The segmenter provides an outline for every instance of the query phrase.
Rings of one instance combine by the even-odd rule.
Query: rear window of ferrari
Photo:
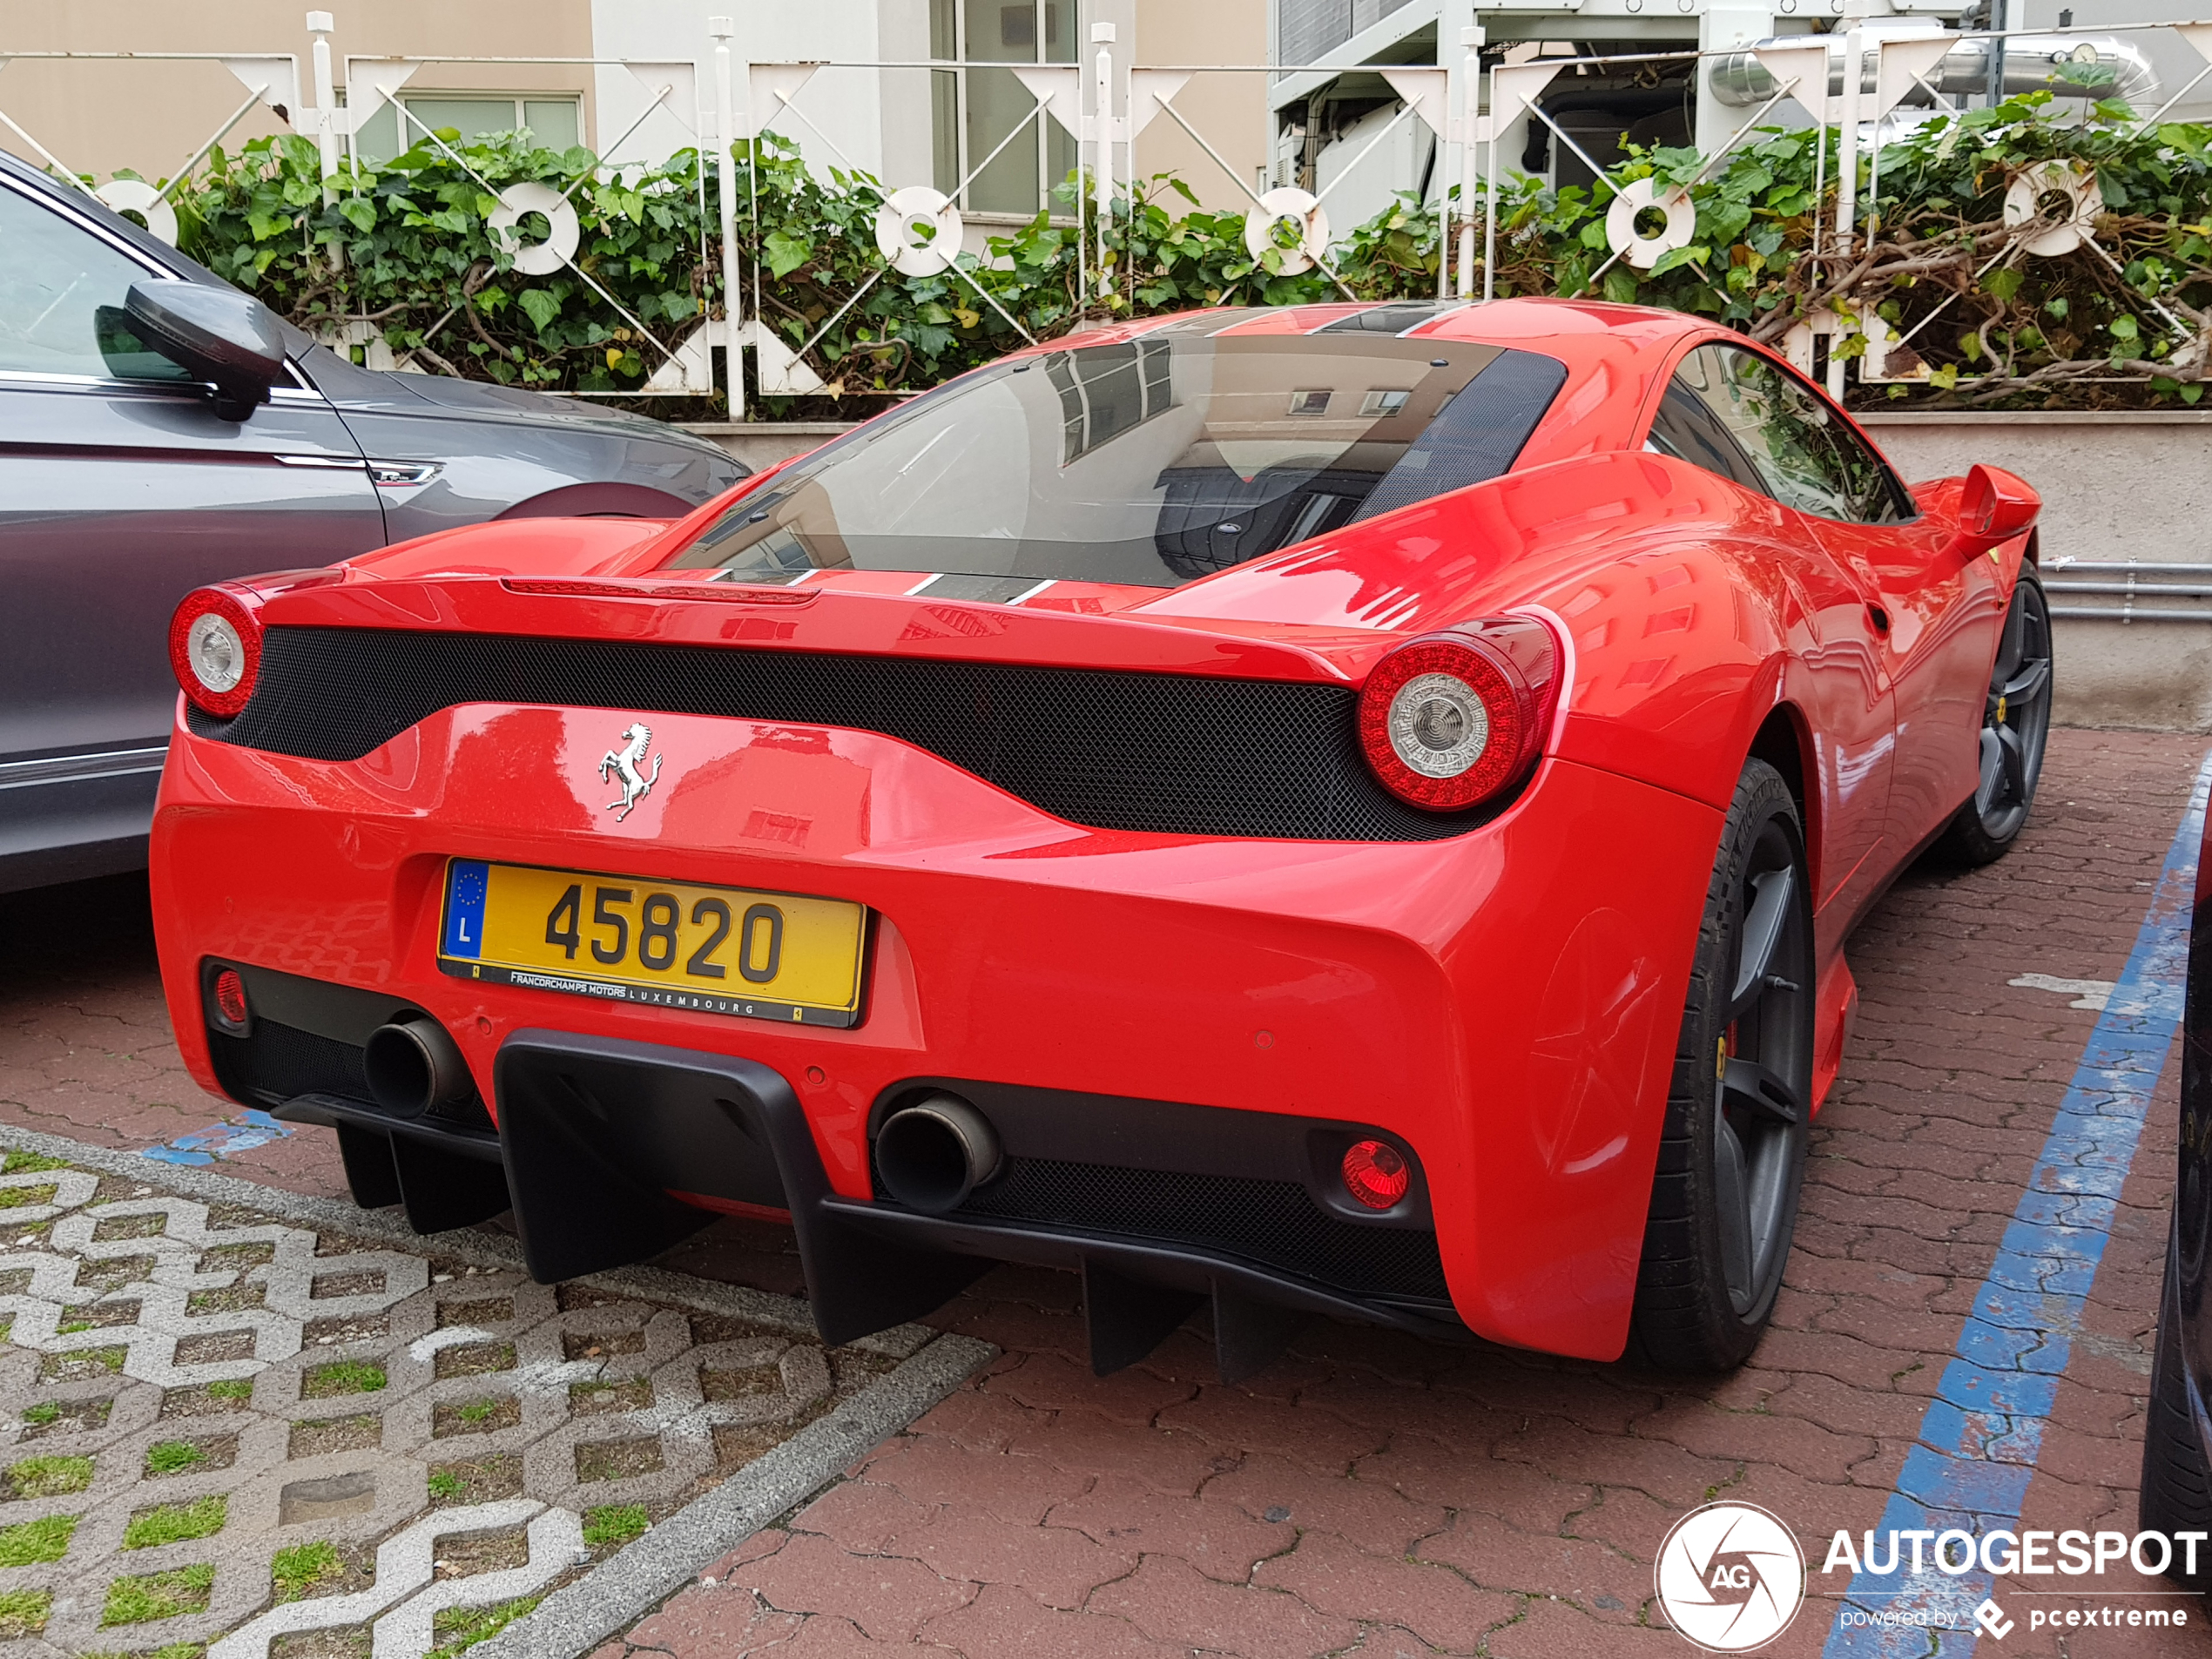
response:
[[[734,505],[671,562],[678,567],[722,567],[738,581],[792,581],[816,569],[857,569],[1171,587],[1360,521],[1499,475],[1510,467],[1566,379],[1564,365],[1543,354],[1487,345],[1339,330],[1301,335],[1224,335],[1175,327],[1132,341],[1066,348],[995,366],[962,378],[826,447]]]

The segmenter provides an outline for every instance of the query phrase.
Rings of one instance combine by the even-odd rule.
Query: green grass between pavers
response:
[[[44,1517],[0,1529],[0,1568],[12,1568],[58,1561],[65,1554],[80,1515],[58,1515]]]
[[[278,1602],[287,1602],[301,1599],[322,1581],[344,1575],[345,1565],[334,1546],[327,1541],[317,1541],[280,1549],[272,1559],[271,1581]]]
[[[501,1402],[495,1399],[486,1398],[463,1403],[456,1408],[456,1414],[462,1421],[472,1424],[486,1420],[498,1410]]]
[[[24,1459],[8,1467],[4,1474],[17,1499],[31,1499],[61,1495],[82,1490],[91,1482],[95,1464],[91,1457],[51,1455]]]
[[[115,1579],[109,1587],[100,1624],[105,1628],[138,1623],[205,1610],[209,1602],[216,1569],[211,1565],[200,1564],[143,1576]]]
[[[80,1364],[98,1366],[111,1374],[120,1374],[127,1357],[127,1347],[121,1345],[72,1349],[47,1354],[42,1365],[42,1374],[49,1378],[58,1376],[70,1366]]]
[[[152,1475],[167,1475],[179,1473],[207,1460],[207,1453],[198,1444],[185,1440],[171,1440],[158,1443],[149,1448],[145,1460],[146,1472]]]
[[[348,1393],[379,1391],[387,1386],[387,1375],[381,1366],[367,1361],[341,1360],[313,1367],[302,1378],[301,1398],[322,1398]]]
[[[585,1511],[582,1538],[589,1545],[596,1547],[624,1543],[646,1531],[651,1525],[644,1505],[638,1504],[598,1506]]]
[[[12,1639],[40,1633],[45,1629],[51,1602],[51,1592],[33,1589],[17,1589],[0,1593],[0,1639]]]
[[[10,1150],[6,1155],[3,1164],[0,1164],[0,1174],[43,1171],[69,1168],[64,1160],[22,1150]]]
[[[208,1536],[220,1530],[226,1520],[226,1495],[212,1494],[190,1502],[158,1505],[134,1515],[127,1525],[121,1545],[125,1550],[154,1547]]]
[[[451,1608],[440,1610],[434,1615],[434,1635],[444,1640],[423,1659],[450,1659],[496,1634],[508,1625],[535,1609],[543,1599],[542,1595],[532,1595],[489,1608]]]
[[[55,1184],[43,1184],[36,1186],[8,1188],[0,1188],[0,1209],[26,1208],[52,1204],[58,1189]]]
[[[460,1496],[466,1489],[466,1483],[459,1476],[446,1469],[433,1470],[428,1478],[428,1490],[432,1497],[443,1501]]]
[[[192,1642],[183,1642],[165,1645],[157,1649],[128,1653],[115,1651],[102,1651],[79,1656],[79,1659],[202,1659],[206,1651],[206,1643]]]
[[[35,1426],[41,1426],[57,1420],[60,1414],[60,1406],[57,1401],[48,1400],[35,1404],[24,1411],[23,1419],[26,1424]]]
[[[253,1391],[251,1379],[219,1379],[206,1385],[208,1394],[212,1398],[249,1399]]]

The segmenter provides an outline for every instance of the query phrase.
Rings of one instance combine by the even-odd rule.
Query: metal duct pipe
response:
[[[2074,34],[2013,34],[2006,39],[2001,60],[2003,88],[2006,96],[2047,89],[2063,95],[2121,98],[2143,114],[2157,106],[2161,83],[2140,46],[2114,37]],[[1716,58],[1708,72],[1708,85],[1720,102],[1736,107],[1756,107],[1773,94],[1777,82],[1748,50]],[[1925,78],[1938,91],[1952,96],[1986,95],[1990,86],[1990,40],[1959,41]],[[1838,33],[1825,37],[1830,59],[1829,94],[1832,98],[1843,91],[1847,36]],[[2089,63],[2113,70],[2116,78],[2109,86],[2093,88],[2068,80],[2068,73]],[[1863,95],[1875,92],[1878,57],[1870,37],[1861,85]],[[1761,46],[1805,46],[1822,37],[1795,35],[1757,43]],[[1926,103],[1926,95],[1915,86],[1904,103]]]

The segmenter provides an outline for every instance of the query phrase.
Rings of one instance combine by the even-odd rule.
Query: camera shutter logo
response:
[[[1654,1571],[1656,1596],[1673,1628],[1695,1645],[1713,1653],[1741,1653],[1764,1647],[1787,1629],[1804,1598],[1805,1567],[1802,1552],[1789,1528],[1775,1515],[1754,1505],[1718,1501],[1692,1511],[1676,1524],[1662,1543]]]

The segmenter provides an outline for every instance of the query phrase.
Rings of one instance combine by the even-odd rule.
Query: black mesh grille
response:
[[[361,1048],[265,1019],[254,1022],[250,1036],[242,1038],[211,1030],[211,1044],[222,1080],[233,1092],[276,1103],[309,1093],[330,1094],[366,1102],[370,1098]]]
[[[210,1029],[211,1049],[219,1077],[233,1096],[274,1106],[304,1095],[334,1096],[374,1109],[361,1048],[264,1018],[254,1020],[249,1036],[240,1037]],[[466,1100],[433,1109],[430,1120],[489,1133],[495,1128],[480,1099],[473,1095]]]
[[[1288,1272],[1351,1294],[1444,1301],[1449,1298],[1434,1233],[1427,1230],[1363,1225],[1331,1217],[1297,1182],[1152,1171],[1118,1166],[1015,1157],[1000,1177],[972,1195],[956,1215],[1002,1220],[1015,1219],[1203,1247]]]
[[[1504,799],[1469,813],[1433,814],[1402,804],[1377,783],[1356,743],[1355,693],[1345,687],[1145,672],[1063,669],[806,652],[379,630],[272,628],[252,701],[233,722],[190,712],[199,736],[306,759],[355,759],[440,709],[473,701],[604,708],[621,713],[680,712],[829,725],[881,732],[927,750],[1058,817],[1095,827],[1155,833],[1341,840],[1420,841],[1460,834],[1497,815]]]

